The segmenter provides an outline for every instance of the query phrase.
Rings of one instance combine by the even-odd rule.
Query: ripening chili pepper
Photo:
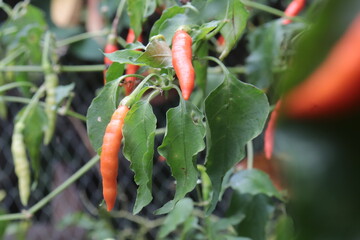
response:
[[[309,119],[325,117],[336,116],[360,105],[360,51],[358,47],[360,40],[360,15],[358,15],[351,24],[343,35],[332,48],[324,61],[320,65],[306,80],[289,92],[284,100],[284,110],[288,116],[295,118],[307,118]]]
[[[133,90],[135,86],[136,77],[128,77],[126,78],[125,79],[125,92],[126,96],[130,95],[130,94]],[[126,68],[126,74],[135,74],[140,67],[141,66],[136,65],[128,64]],[[131,29],[129,29],[126,41],[128,43],[133,43],[135,40],[135,34],[133,30]],[[142,42],[142,36],[140,35],[137,39],[137,41]],[[139,49],[138,51],[140,51]]]
[[[58,85],[58,76],[54,73],[50,73],[45,75],[46,96],[45,103],[45,111],[47,118],[48,123],[45,131],[44,138],[44,143],[47,144],[51,141],[53,135],[55,130],[56,123],[57,109],[56,111],[57,106],[56,101],[56,88]]]
[[[306,1],[304,0],[293,0],[288,6],[285,10],[285,15],[288,16],[293,17],[298,15],[300,11],[304,8]],[[291,20],[289,19],[284,19],[281,23],[285,25],[291,23]]]
[[[104,49],[104,53],[111,53],[116,51],[119,50],[115,41],[116,40],[109,37],[108,43],[106,45]],[[108,68],[112,63],[112,62],[109,58],[105,56],[104,59],[105,68],[103,72],[104,78],[104,84],[106,84],[106,72]]]
[[[267,159],[271,159],[273,151],[274,143],[274,136],[277,120],[278,118],[281,105],[281,100],[279,100],[276,104],[270,116],[267,127],[265,131],[264,138],[264,148],[265,156]]]
[[[217,44],[220,46],[224,46],[225,42],[225,37],[224,39],[223,35],[220,35],[217,39]]]
[[[30,169],[26,153],[26,149],[24,141],[23,131],[25,127],[24,122],[17,122],[14,127],[14,130],[12,138],[11,150],[14,162],[15,172],[18,178],[18,185],[21,203],[25,206],[27,205],[30,194]]]
[[[182,92],[182,95],[185,100],[189,99],[194,87],[195,74],[194,69],[192,63],[192,39],[190,35],[185,31],[181,29],[176,31],[174,36],[172,40],[172,63],[176,74],[179,80],[180,88]]]
[[[118,160],[118,154],[120,150],[121,143],[123,135],[122,130],[124,124],[124,120],[129,109],[126,105],[120,105],[114,112],[108,125],[107,125],[103,139],[102,150],[100,157],[100,169],[102,177],[103,192],[103,196],[105,200],[107,206],[107,210],[110,211],[113,209],[115,203],[117,191]]]

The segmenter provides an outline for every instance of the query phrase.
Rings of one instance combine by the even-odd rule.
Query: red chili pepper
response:
[[[110,211],[113,209],[115,203],[117,191],[118,160],[118,154],[120,150],[121,143],[123,135],[122,130],[124,124],[124,120],[129,109],[126,105],[120,105],[114,112],[108,125],[107,125],[103,139],[102,150],[100,157],[100,169],[102,177],[103,192],[103,196],[107,206],[107,210]]]
[[[111,41],[107,44],[106,45],[104,49],[104,53],[111,53],[116,51],[119,50],[116,44],[117,43],[112,43]],[[108,68],[112,63],[112,62],[109,58],[105,57],[104,56],[104,60],[105,68],[103,72],[104,76],[104,84],[106,84],[106,80],[105,75],[106,77],[106,72]]]
[[[225,42],[225,37],[224,39],[223,35],[221,35],[217,38],[217,42],[219,46],[224,46]]]
[[[279,114],[279,113],[281,106],[281,100],[279,100],[276,104],[274,109],[271,114],[270,117],[267,127],[265,131],[264,138],[264,148],[265,156],[267,159],[271,159],[273,151],[274,143],[274,135],[277,121]]]
[[[306,1],[304,0],[293,0],[288,6],[285,10],[285,15],[288,16],[293,17],[298,15],[300,11],[304,8]],[[291,20],[289,19],[285,19],[281,22],[285,25],[291,23]]]
[[[310,119],[328,117],[333,117],[346,112],[360,105],[360,52],[359,48],[360,38],[360,13],[353,21],[344,34],[333,47],[326,58],[321,64],[306,80],[289,92],[284,101],[284,110],[290,117],[297,118],[306,118]]]
[[[125,94],[128,95],[132,92],[135,86],[136,77],[128,77],[126,78],[125,79]],[[126,70],[126,74],[135,74],[140,67],[141,66],[136,65],[128,64]],[[133,30],[131,29],[129,29],[129,30],[126,41],[128,43],[133,43],[135,40],[135,34]],[[140,35],[137,40],[137,41],[142,42],[142,36]],[[139,49],[138,51],[140,51]]]
[[[177,30],[172,40],[172,63],[176,74],[179,80],[180,87],[182,92],[182,95],[185,100],[189,99],[194,87],[195,72],[192,63],[192,39],[190,35],[186,31],[182,30]]]

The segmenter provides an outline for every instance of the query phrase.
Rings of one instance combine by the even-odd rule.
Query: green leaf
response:
[[[70,96],[71,92],[74,90],[75,86],[75,84],[73,83],[66,85],[60,85],[56,87],[56,103],[59,104],[66,98]]]
[[[150,16],[154,13],[156,9],[157,1],[153,0],[147,0],[146,2],[145,13],[144,17],[146,18]]]
[[[259,194],[264,194],[270,197],[275,197],[281,200],[283,199],[281,195],[273,185],[271,180],[267,174],[259,170],[253,169],[248,170],[242,170],[233,175],[230,180],[230,186],[235,189],[241,193],[254,195]]]
[[[171,45],[173,36],[178,28],[183,25],[189,25],[194,23],[197,21],[194,19],[189,17],[188,15],[184,14],[178,14],[173,17],[165,20],[163,24],[160,26],[159,30],[159,34],[163,35],[165,37],[166,41],[169,45]]]
[[[137,60],[137,62],[141,62],[148,65],[149,66],[155,68],[168,68],[172,67],[172,53],[169,47],[164,38],[161,35],[157,37],[153,37],[150,42],[147,46],[145,51]]]
[[[217,28],[222,21],[215,20],[201,25],[199,29],[195,31],[194,35],[193,33],[194,42],[205,39],[207,35],[208,34],[212,31]]]
[[[283,215],[277,220],[276,231],[276,240],[293,240],[295,239],[294,224],[291,218],[287,216]]]
[[[245,214],[245,219],[235,226],[235,228],[239,236],[248,237],[253,240],[266,240],[266,224],[268,223],[270,214],[274,209],[269,203],[269,199],[265,195],[259,194],[260,195],[255,195],[241,194],[236,191],[234,191],[228,211],[231,214],[235,213],[239,214],[239,212]]]
[[[154,143],[156,124],[156,118],[148,101],[139,101],[132,106],[125,119],[125,123],[123,129],[124,143],[124,147],[123,149],[124,155],[131,163],[130,167],[134,171],[135,175],[134,180],[139,187],[137,193],[137,197],[133,211],[134,215],[141,211],[142,208],[151,202],[152,198],[151,190],[152,188],[152,171],[153,165]]]
[[[212,183],[213,191],[213,197],[210,205],[208,209],[208,213],[212,212],[218,200],[221,189],[223,178],[226,173],[233,165],[241,160],[245,155],[245,145],[251,140],[261,133],[269,112],[269,106],[266,95],[261,91],[253,86],[239,81],[233,74],[226,74],[223,82],[209,95],[205,101],[205,108],[207,123],[207,142],[208,146],[207,150],[206,165],[207,170]]]
[[[228,10],[225,17],[228,21],[223,27],[220,32],[223,36],[225,40],[225,47],[219,58],[224,59],[229,53],[239,40],[245,29],[247,21],[249,14],[247,10],[243,4],[238,0],[228,0]]]
[[[127,1],[128,6],[127,10],[130,21],[130,27],[134,30],[135,34],[135,40],[141,34],[142,30],[142,26],[144,18],[144,15],[146,15],[147,5],[148,1],[142,0],[129,0],[131,1]]]
[[[123,75],[124,71],[124,64],[118,63],[119,62],[115,62],[110,65],[111,66],[107,69],[106,74],[106,81],[109,82],[117,79]]]
[[[7,228],[9,224],[9,221],[0,221],[0,238],[6,239],[5,238],[5,233]],[[7,213],[2,209],[0,209],[0,215],[4,215]]]
[[[159,231],[159,237],[162,238],[166,237],[169,234],[173,231],[180,225],[184,223],[191,215],[194,208],[193,206],[193,202],[192,200],[188,198],[184,198],[177,203],[173,210],[169,213],[165,219],[165,220]]]
[[[196,217],[192,215],[186,219],[186,220],[183,225],[183,227],[180,238],[178,239],[192,239],[191,237],[193,233],[194,233],[196,229],[200,228],[199,224],[199,219]]]
[[[116,51],[112,53],[104,54],[107,58],[108,57],[111,61],[116,62],[123,64],[130,64],[141,65],[141,63],[139,63],[136,61],[138,57],[142,55],[142,52],[140,51],[126,49],[122,50]]]
[[[170,109],[167,113],[167,126],[165,136],[162,144],[158,149],[159,153],[167,159],[166,163],[170,166],[173,175],[176,180],[176,191],[174,199],[165,204],[162,208],[159,209],[154,213],[159,214],[164,214],[172,210],[176,203],[181,199],[189,192],[195,188],[198,177],[198,172],[196,166],[196,155],[205,148],[204,140],[205,132],[205,128],[202,121],[203,117],[201,112],[191,103],[182,99],[181,99],[178,107]]]
[[[195,78],[196,85],[202,90],[203,96],[205,98],[207,82],[207,78],[208,62],[207,60],[198,60],[203,57],[208,56],[209,48],[209,43],[206,41],[201,41],[196,49],[195,56],[199,57],[197,58],[200,58],[193,61],[194,68],[196,73]]]
[[[91,104],[88,109],[87,116],[87,130],[90,141],[95,151],[99,151],[102,145],[103,140],[103,136],[107,125],[110,121],[111,117],[117,106],[118,101],[117,100],[117,94],[119,85],[119,81],[115,80],[107,83],[96,98],[94,98]]]
[[[185,8],[183,8],[178,6],[174,6],[169,8],[164,11],[163,12],[160,18],[154,24],[152,28],[150,33],[150,37],[160,34],[160,28],[161,26],[166,20],[171,18],[179,14],[181,14],[185,12]]]
[[[273,67],[281,66],[280,55],[281,45],[284,39],[285,35],[284,27],[278,19],[277,21],[273,21],[266,24],[257,28],[248,35],[248,42],[249,40],[248,48],[250,55],[246,59],[246,72],[248,79],[250,83],[255,85],[260,88],[267,88],[273,81],[274,76],[273,71]]]

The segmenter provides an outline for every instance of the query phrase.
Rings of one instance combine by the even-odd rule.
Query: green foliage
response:
[[[205,104],[205,108],[207,124],[207,147],[206,167],[212,183],[213,191],[213,195],[211,203],[208,210],[208,213],[212,212],[216,205],[221,190],[222,180],[225,174],[233,165],[241,160],[245,155],[245,145],[262,132],[269,110],[269,105],[266,96],[263,92],[251,85],[243,83],[237,79],[234,75],[227,73],[224,80],[206,99]]]
[[[202,121],[203,117],[201,112],[193,105],[187,101],[181,100],[178,107],[171,109],[167,112],[167,127],[164,139],[162,144],[158,149],[159,153],[167,159],[166,162],[171,168],[172,174],[176,180],[176,193],[174,199],[166,204],[161,208],[156,211],[156,214],[163,214],[170,211],[180,199],[184,198],[185,194],[194,189],[198,178],[198,174],[196,166],[196,160],[197,154],[205,148],[204,140],[205,134],[205,127]]]
[[[149,103],[145,101],[140,101],[133,105],[131,109],[126,116],[125,123],[123,130],[124,140],[124,155],[131,163],[131,168],[135,174],[135,181],[139,186],[136,200],[133,212],[137,214],[142,208],[150,203],[152,199],[151,188],[152,190],[152,170],[153,164],[154,142],[156,123],[156,118]]]

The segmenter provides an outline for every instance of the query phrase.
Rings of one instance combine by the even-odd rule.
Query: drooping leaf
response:
[[[135,34],[135,40],[141,34],[143,21],[146,14],[147,6],[147,2],[150,0],[130,0],[128,1],[127,2],[128,6],[127,10],[130,21],[130,27],[134,30]]]
[[[179,225],[184,223],[190,216],[191,215],[194,208],[193,205],[193,201],[189,198],[184,198],[178,202],[174,208],[167,216],[162,226],[159,231],[159,237],[162,238],[166,237],[169,234],[176,229]]]
[[[161,16],[160,19],[157,20],[152,27],[150,34],[150,38],[161,33],[159,31],[161,26],[166,20],[171,18],[175,16],[175,15],[182,14],[185,12],[185,8],[183,8],[178,6],[174,6],[164,10],[164,11]]]
[[[212,183],[213,191],[213,197],[207,213],[212,212],[218,200],[224,175],[232,166],[243,158],[245,154],[245,146],[247,142],[259,135],[263,128],[269,112],[269,106],[266,95],[261,91],[253,86],[239,81],[233,74],[226,74],[223,82],[209,95],[205,101],[205,108],[207,123],[207,140],[208,146],[207,150],[206,165],[207,170]]]
[[[111,66],[107,69],[106,74],[106,81],[109,82],[117,79],[123,75],[124,71],[124,64],[119,63],[115,62],[110,65]]]
[[[196,155],[205,148],[204,142],[205,132],[205,128],[202,120],[203,118],[201,113],[194,105],[187,101],[181,99],[178,107],[170,109],[167,113],[167,126],[165,136],[162,144],[158,149],[159,153],[167,159],[166,163],[170,166],[173,175],[176,181],[176,191],[174,199],[165,204],[162,208],[159,209],[154,213],[159,214],[163,214],[172,210],[176,203],[181,199],[189,192],[195,188],[198,177],[198,172],[196,166]]]
[[[99,150],[102,145],[103,140],[103,136],[105,132],[106,127],[110,120],[112,115],[115,110],[117,106],[117,96],[119,81],[115,80],[107,83],[96,98],[94,98],[90,106],[89,106],[86,118],[87,118],[87,130],[90,141],[95,151],[99,151]]]
[[[141,65],[136,61],[139,56],[142,55],[142,52],[140,51],[125,49],[123,50],[116,51],[112,53],[103,54],[107,57],[111,60],[111,61],[116,62],[123,64],[134,64]]]
[[[151,190],[152,188],[152,171],[153,165],[154,141],[156,126],[156,118],[149,103],[145,101],[139,101],[132,106],[125,119],[125,123],[123,128],[124,144],[124,150],[123,148],[124,155],[131,163],[130,167],[134,171],[135,175],[134,180],[139,187],[137,193],[137,197],[133,211],[134,215],[141,211],[142,208],[151,202],[152,198]]]
[[[238,0],[228,0],[228,6],[225,18],[228,22],[223,27],[220,31],[225,40],[225,47],[219,58],[224,59],[238,42],[246,27],[247,21],[249,14],[247,10],[243,4]]]
[[[141,62],[146,64],[151,67],[156,68],[167,68],[172,67],[172,53],[169,47],[164,38],[160,35],[161,36],[156,36],[152,38],[150,42],[147,46],[145,51],[137,60],[137,62]]]
[[[267,174],[259,170],[253,169],[247,170],[242,170],[233,175],[230,180],[230,186],[238,191],[243,194],[249,194],[253,195],[260,194],[264,194],[270,197],[275,197],[279,199],[283,199],[281,195],[273,185],[271,180]]]

